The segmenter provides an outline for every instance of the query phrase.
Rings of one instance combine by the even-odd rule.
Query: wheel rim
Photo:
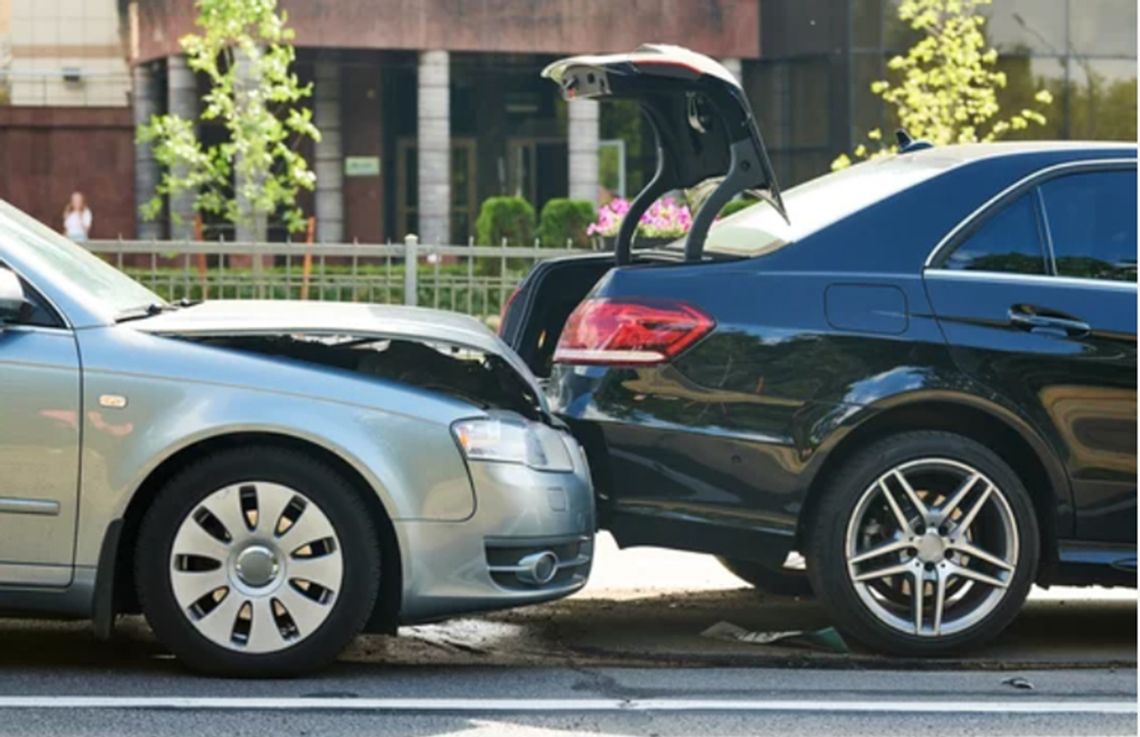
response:
[[[343,580],[343,556],[335,528],[321,508],[302,494],[286,486],[264,481],[252,481],[228,486],[211,493],[186,516],[174,537],[169,563],[172,591],[181,611],[200,634],[221,647],[248,653],[271,653],[294,646],[318,630],[332,612]]]
[[[1019,540],[1014,514],[1003,491],[980,471],[962,462],[939,458],[926,458],[898,465],[879,477],[864,491],[849,521],[844,545],[848,577],[863,604],[879,621],[900,632],[923,637],[942,637],[966,630],[984,620],[1003,601],[1018,566]]]

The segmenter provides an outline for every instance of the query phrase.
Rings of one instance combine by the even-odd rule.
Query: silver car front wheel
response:
[[[140,523],[135,548],[135,578],[140,606],[159,640],[188,665],[200,671],[231,676],[279,676],[306,673],[332,662],[375,612],[381,577],[382,510],[336,468],[292,448],[250,446],[220,451],[185,467],[161,488]]]
[[[266,481],[253,481],[227,486],[211,493],[185,517],[175,536],[170,557],[171,586],[182,612],[200,633],[218,646],[249,653],[270,653],[293,646],[316,631],[328,619],[343,581],[342,549],[336,532],[324,511],[303,494],[287,486]]]

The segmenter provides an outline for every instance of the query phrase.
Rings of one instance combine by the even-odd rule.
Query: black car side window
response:
[[[1045,274],[1045,258],[1034,192],[1024,194],[987,217],[954,249],[942,266],[947,269],[1032,274]]]
[[[1120,281],[1137,281],[1137,225],[1136,216],[1137,184],[1135,171],[1121,169],[1083,172],[1064,176],[1042,183],[1041,188],[1057,274],[1063,276]]]

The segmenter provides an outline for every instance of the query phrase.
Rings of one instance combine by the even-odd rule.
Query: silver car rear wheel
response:
[[[300,643],[319,629],[332,613],[345,576],[341,542],[328,516],[314,501],[288,486],[267,481],[248,481],[216,489],[190,510],[176,531],[169,559],[170,584],[177,604],[186,618],[200,634],[218,646],[243,653],[260,654],[279,652]]]
[[[854,590],[869,612],[884,625],[912,636],[938,638],[965,631],[987,618],[1004,600],[1020,561],[1018,528],[1011,505],[1002,489],[977,468],[956,460],[933,457],[909,461],[891,468],[868,486],[856,504],[845,533],[846,571]]]

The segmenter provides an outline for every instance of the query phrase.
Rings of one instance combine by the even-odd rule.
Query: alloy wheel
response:
[[[929,638],[951,635],[977,625],[1000,605],[1012,581],[1019,559],[1019,539],[1014,515],[1004,492],[980,471],[962,462],[941,458],[924,458],[897,465],[878,477],[862,494],[848,523],[844,547],[848,578],[863,604],[879,621],[902,633]]]
[[[251,481],[224,487],[208,495],[187,514],[174,537],[169,564],[171,588],[180,609],[199,633],[221,647],[247,653],[272,653],[291,647],[314,633],[329,618],[342,585],[344,563],[340,542],[331,521],[320,507],[302,494],[286,486],[264,481]]]

